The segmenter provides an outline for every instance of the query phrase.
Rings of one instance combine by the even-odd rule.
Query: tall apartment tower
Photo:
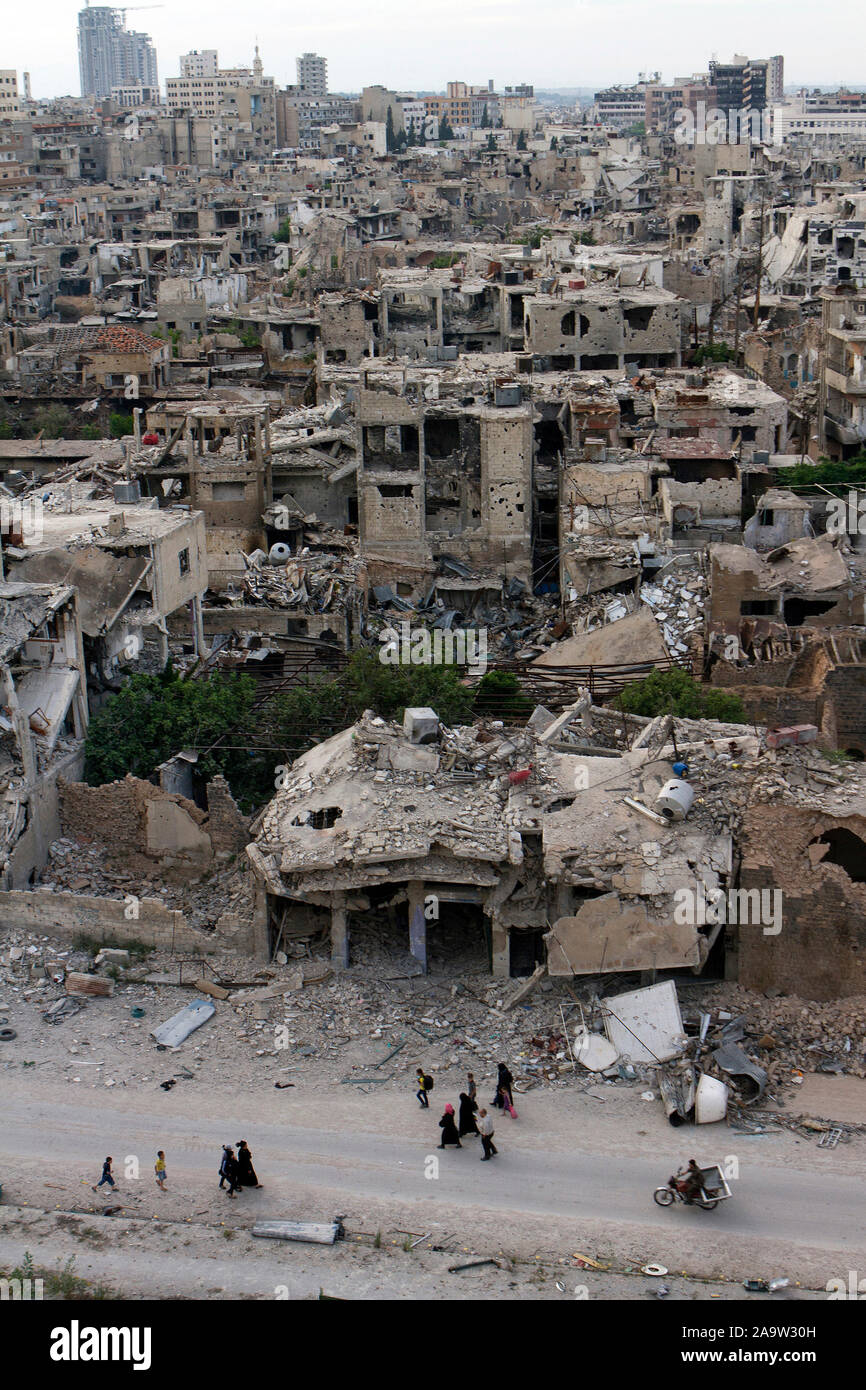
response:
[[[768,103],[781,102],[784,98],[784,58],[781,54],[768,58],[767,95]]]
[[[296,59],[297,77],[297,85],[308,95],[316,97],[323,97],[327,95],[327,59],[313,53],[306,53]]]
[[[110,97],[112,87],[139,84],[158,88],[157,60],[152,40],[148,35],[126,30],[124,10],[105,6],[89,6],[78,13],[78,37],[81,96]]]

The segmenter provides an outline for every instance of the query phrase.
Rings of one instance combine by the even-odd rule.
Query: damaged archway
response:
[[[854,883],[866,883],[866,843],[859,835],[845,827],[829,828],[810,842],[810,858],[816,863],[835,864],[842,868]],[[825,851],[819,856],[812,851],[812,846],[819,846]]]

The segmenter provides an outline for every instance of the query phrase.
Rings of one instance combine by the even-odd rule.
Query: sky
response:
[[[221,67],[249,65],[258,39],[265,70],[280,86],[295,80],[295,56],[311,50],[329,59],[329,90],[355,92],[375,82],[399,90],[441,91],[449,79],[503,86],[527,81],[544,90],[634,82],[640,72],[661,71],[663,81],[705,70],[711,57],[727,60],[736,52],[759,58],[783,53],[786,84],[866,84],[866,8],[851,0],[725,0],[468,0],[426,0],[414,5],[402,0],[320,0],[313,6],[276,7],[265,0],[168,0],[163,4],[128,11],[127,27],[149,33],[156,44],[160,81],[178,73],[178,55],[194,48],[218,48]],[[4,0],[2,66],[30,72],[34,98],[80,93],[76,40],[79,0],[34,0],[27,6]]]

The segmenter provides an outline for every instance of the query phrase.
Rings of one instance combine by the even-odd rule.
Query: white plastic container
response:
[[[694,800],[694,791],[690,784],[682,779],[672,778],[663,786],[656,799],[655,805],[657,810],[669,820],[681,821],[686,818]]]

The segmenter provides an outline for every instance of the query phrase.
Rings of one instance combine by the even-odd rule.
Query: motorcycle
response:
[[[670,1177],[667,1184],[656,1189],[653,1194],[654,1200],[660,1207],[669,1207],[678,1200],[684,1204],[696,1206],[704,1210],[713,1210],[720,1202],[733,1196],[719,1165],[711,1165],[699,1170],[701,1177],[701,1188],[693,1194],[688,1194],[687,1187],[689,1176],[688,1169]]]

